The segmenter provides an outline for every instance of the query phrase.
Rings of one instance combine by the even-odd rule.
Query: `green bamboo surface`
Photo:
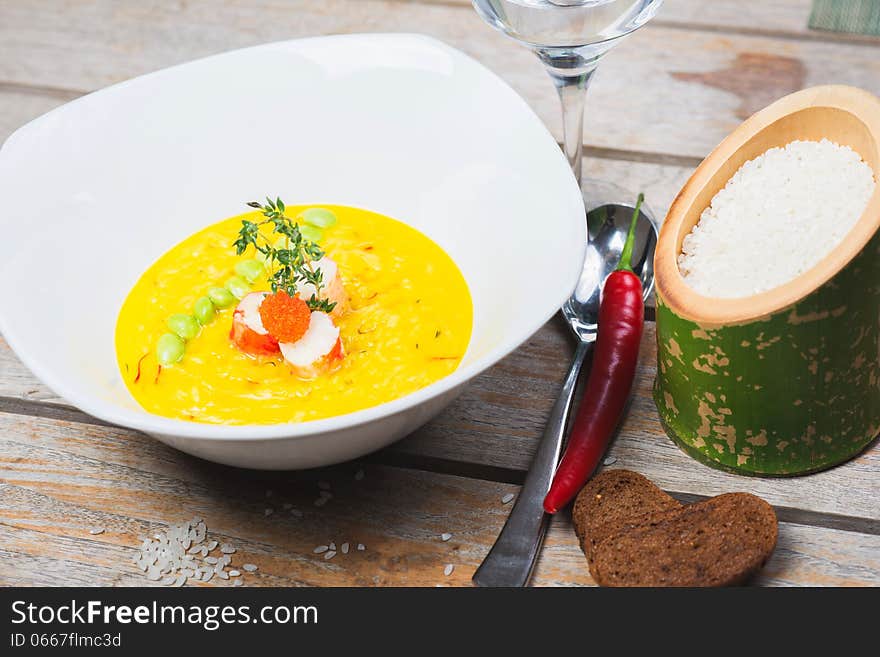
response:
[[[663,425],[673,441],[697,459],[720,468],[745,474],[783,476],[823,470],[859,454],[880,431],[880,257],[880,233],[876,234],[857,257],[827,283],[795,305],[764,320],[707,330],[674,314],[658,294],[657,313],[658,371],[653,391]]]

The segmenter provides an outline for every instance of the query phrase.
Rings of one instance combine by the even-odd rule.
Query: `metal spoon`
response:
[[[595,203],[587,213],[589,237],[582,273],[574,293],[562,308],[562,314],[577,339],[577,347],[559,398],[553,408],[542,439],[515,504],[497,540],[473,577],[474,583],[480,586],[520,587],[526,585],[531,575],[546,532],[549,516],[544,513],[542,503],[549,488],[560,456],[578,377],[583,363],[596,340],[600,295],[605,278],[617,267],[634,209],[633,203],[619,198],[617,190],[610,188],[588,197]],[[653,255],[657,237],[657,224],[652,212],[643,203],[640,214],[633,254],[633,269],[641,278],[646,300],[653,289]]]

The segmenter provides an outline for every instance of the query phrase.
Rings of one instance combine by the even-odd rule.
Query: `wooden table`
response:
[[[237,546],[236,563],[253,562],[260,570],[245,574],[246,585],[466,585],[500,529],[509,508],[501,497],[517,491],[563,377],[572,346],[561,323],[554,319],[515,353],[474,381],[445,413],[407,439],[363,461],[315,472],[275,473],[235,470],[188,457],[136,432],[110,426],[71,407],[37,380],[0,341],[0,585],[148,585],[131,561],[139,538],[195,516],[203,516],[213,537]],[[880,94],[880,39],[808,31],[809,0],[764,2],[668,0],[657,19],[610,54],[595,78],[588,106],[585,172],[645,191],[652,206],[662,213],[699,160],[749,113],[798,88],[821,83],[850,83]],[[465,0],[188,0],[0,0],[0,141],[28,120],[80,95],[139,74],[228,49],[300,36],[361,31],[415,31],[429,33],[475,56],[514,86],[559,136],[558,100],[536,59],[483,24]],[[692,501],[728,491],[748,490],[774,504],[781,522],[778,548],[758,582],[773,585],[880,585],[880,449],[876,445],[849,464],[810,477],[776,480],[737,477],[706,468],[681,453],[663,434],[648,392],[654,376],[654,327],[649,322],[643,344],[635,400],[609,455],[615,466],[641,471],[681,500]],[[539,585],[593,584],[565,514],[553,521],[534,582]],[[352,552],[327,561],[312,548],[331,541],[352,543]],[[318,482],[330,483],[334,498],[318,508]]]

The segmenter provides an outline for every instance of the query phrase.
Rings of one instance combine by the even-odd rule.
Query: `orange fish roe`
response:
[[[290,297],[285,291],[280,291],[266,296],[259,307],[260,316],[264,327],[270,335],[280,342],[289,343],[299,340],[305,333],[309,326],[311,313],[305,301],[298,297]]]

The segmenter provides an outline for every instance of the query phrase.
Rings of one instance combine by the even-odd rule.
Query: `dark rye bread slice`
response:
[[[595,547],[605,539],[624,530],[641,524],[654,514],[681,508],[681,504],[663,491],[642,475],[631,471],[618,469],[603,471],[590,480],[579,493],[575,501],[572,513],[574,528],[583,550],[592,567],[592,555]]]
[[[736,585],[744,582],[761,568],[773,552],[777,538],[777,519],[771,506],[756,496],[745,493],[731,493],[722,495],[675,510],[656,513],[645,524],[625,529],[602,540],[593,550],[590,570],[597,582],[604,586],[680,586],[687,587]]]

